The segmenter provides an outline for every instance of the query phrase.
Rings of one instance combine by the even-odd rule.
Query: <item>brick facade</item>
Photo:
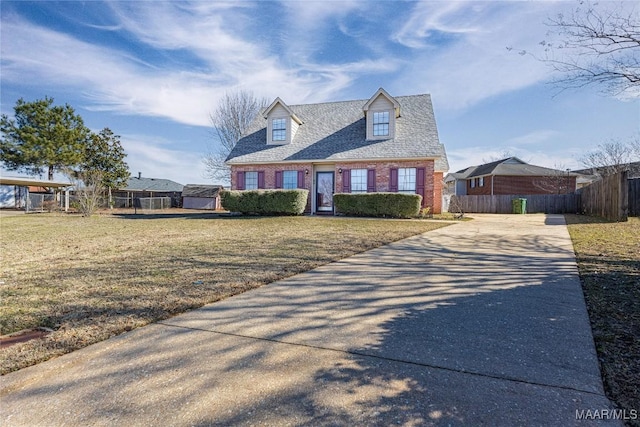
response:
[[[440,213],[442,206],[442,182],[443,176],[442,172],[434,172],[434,160],[417,160],[413,161],[392,161],[370,162],[338,162],[334,163],[335,185],[335,193],[342,193],[342,176],[339,170],[364,169],[376,169],[375,188],[377,192],[390,192],[390,170],[394,168],[425,168],[424,197],[423,206],[429,207],[433,213]],[[234,164],[231,168],[231,189],[237,189],[237,172],[264,172],[264,189],[271,189],[276,188],[275,177],[277,171],[293,170],[298,171],[305,171],[304,188],[310,192],[310,197],[307,206],[307,212],[311,211],[312,186],[315,174],[315,170],[312,163],[288,163],[284,164],[245,165],[239,166]]]
[[[576,176],[484,176],[484,186],[479,186],[476,178],[476,186],[472,189],[470,180],[466,180],[467,192],[468,195],[491,195],[493,185],[493,195],[524,195],[547,194],[560,194],[573,193],[576,188]]]

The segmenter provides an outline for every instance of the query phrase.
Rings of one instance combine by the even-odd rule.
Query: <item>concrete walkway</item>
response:
[[[569,236],[562,216],[526,215],[484,215],[471,222],[460,223],[376,249],[131,332],[65,356],[1,377],[0,422],[3,426],[123,426],[346,425],[350,426],[427,425],[589,425],[597,421],[576,420],[576,412],[612,409],[604,395],[592,337]]]

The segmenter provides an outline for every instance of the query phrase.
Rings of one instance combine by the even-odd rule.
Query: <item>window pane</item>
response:
[[[388,136],[389,134],[389,125],[387,124],[374,124],[373,127],[373,132],[374,136]]]
[[[296,189],[297,187],[298,172],[296,171],[284,171],[283,174],[283,189]]]
[[[274,119],[272,122],[272,141],[282,141],[286,140],[286,128],[285,119]]]
[[[413,194],[416,190],[416,168],[398,168],[398,192],[405,193]]]
[[[389,136],[389,112],[373,112],[373,136]]]
[[[246,172],[245,175],[245,189],[247,190],[251,190],[258,189],[258,172]]]
[[[388,124],[389,122],[389,113],[387,112],[374,112],[373,116],[374,118],[374,124],[379,124],[384,123]]]
[[[367,193],[367,169],[351,169],[351,193]]]
[[[282,130],[286,129],[285,124],[285,119],[274,119],[273,122],[273,129],[276,130]]]

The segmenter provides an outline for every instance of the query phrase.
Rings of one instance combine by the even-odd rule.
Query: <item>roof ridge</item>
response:
[[[332,104],[345,103],[350,103],[361,102],[365,103],[369,101],[369,99],[355,99],[351,100],[329,101],[301,104],[287,104],[290,108],[302,106],[312,106]],[[396,99],[401,98],[412,98],[424,96],[430,96],[429,92],[423,94],[408,95],[396,96],[392,97]]]

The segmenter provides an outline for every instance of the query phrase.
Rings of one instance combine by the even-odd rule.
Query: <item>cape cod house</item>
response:
[[[302,105],[288,105],[278,97],[258,115],[226,159],[231,168],[231,186],[233,190],[306,188],[310,195],[307,206],[307,213],[334,213],[333,193],[395,192],[416,193],[422,196],[422,204],[436,213],[441,212],[443,174],[449,169],[444,147],[439,141],[430,95],[419,95],[394,97],[381,88],[370,99]]]

